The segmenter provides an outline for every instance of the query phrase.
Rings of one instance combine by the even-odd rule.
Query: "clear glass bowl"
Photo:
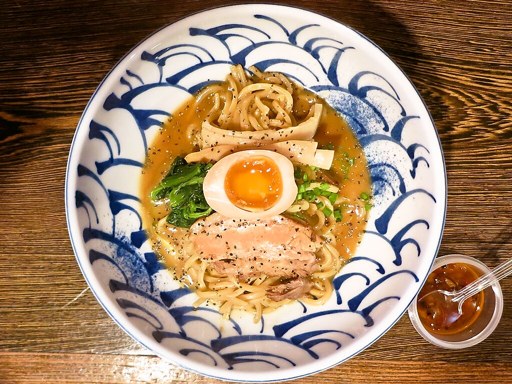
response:
[[[460,349],[473,346],[485,340],[496,328],[501,318],[503,310],[503,297],[501,288],[499,282],[495,281],[492,285],[484,290],[484,304],[481,314],[473,324],[468,328],[458,333],[447,335],[432,334],[424,327],[418,315],[417,308],[417,300],[415,299],[409,307],[408,312],[411,323],[416,330],[424,339],[433,344],[440,347],[450,349]],[[471,265],[481,275],[491,271],[485,264],[474,258],[459,254],[452,254],[437,258],[431,270],[431,272],[444,265],[455,263],[463,263]]]

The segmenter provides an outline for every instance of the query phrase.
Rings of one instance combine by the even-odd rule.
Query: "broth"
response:
[[[191,98],[175,111],[173,115],[161,128],[148,150],[146,161],[143,171],[141,187],[141,193],[143,209],[143,223],[150,239],[152,238],[152,228],[168,211],[163,207],[154,205],[149,197],[151,191],[168,171],[174,159],[178,156],[183,156],[196,150],[189,134],[195,129],[206,119],[211,104],[207,104],[205,108],[199,109],[193,108],[195,98]],[[340,189],[340,194],[351,200],[361,199],[361,195],[366,196],[371,189],[371,181],[365,156],[357,139],[349,126],[337,112],[314,94],[306,90],[300,90],[308,95],[311,103],[320,102],[324,105],[324,111],[314,138],[321,145],[335,150],[333,165],[328,174],[336,183]],[[366,224],[366,220],[355,220],[350,217],[346,217],[336,226],[335,235],[337,241],[337,248],[343,258],[348,259],[353,255]]]

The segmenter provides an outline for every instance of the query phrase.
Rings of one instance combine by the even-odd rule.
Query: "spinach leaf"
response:
[[[199,218],[210,215],[213,211],[208,205],[204,197],[203,190],[203,182],[206,174],[212,165],[203,163],[188,164],[183,158],[177,157],[171,166],[170,170],[160,183],[155,187],[151,193],[151,198],[153,201],[166,200],[169,205],[171,211],[166,219],[168,223],[176,226],[188,228]]]

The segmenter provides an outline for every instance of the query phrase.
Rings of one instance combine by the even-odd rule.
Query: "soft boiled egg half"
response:
[[[232,218],[242,218],[246,219],[267,217],[279,214],[287,210],[293,203],[297,195],[297,186],[295,182],[293,165],[287,157],[272,151],[264,150],[246,150],[228,155],[214,164],[205,177],[203,185],[204,196],[211,208],[224,216]]]

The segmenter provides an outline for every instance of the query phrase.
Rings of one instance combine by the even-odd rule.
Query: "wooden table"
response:
[[[69,242],[64,209],[64,180],[68,151],[80,115],[92,93],[111,67],[135,44],[156,29],[205,8],[232,3],[228,1],[113,1],[18,0],[2,2],[0,13],[0,383],[211,383],[215,381],[182,370],[154,356],[123,333],[100,307],[89,290],[79,270]],[[327,15],[360,31],[382,47],[405,71],[419,90],[433,116],[445,153],[449,189],[447,221],[440,254],[457,252],[476,256],[492,267],[512,254],[512,2],[487,0],[463,1],[405,1],[379,0],[360,2],[345,0],[275,1],[302,7]],[[360,355],[337,367],[297,382],[404,383],[434,382],[443,383],[512,383],[512,282],[510,278],[502,283],[505,300],[503,317],[496,331],[482,344],[459,352],[439,349],[426,342],[414,331],[406,315],[388,333]]]

